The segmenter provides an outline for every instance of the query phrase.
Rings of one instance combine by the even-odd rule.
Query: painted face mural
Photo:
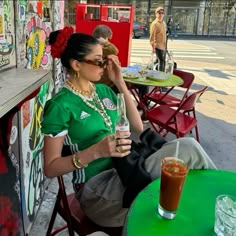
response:
[[[45,23],[40,21],[40,20],[35,17],[32,17],[29,22],[27,26],[28,35],[27,44],[27,54],[28,64],[27,68],[33,69],[44,68],[45,68],[50,64],[49,59],[50,47],[46,42],[48,37],[50,33],[50,28],[46,27]]]
[[[40,28],[36,28],[34,32],[32,31],[30,34],[27,44],[27,50],[28,58],[30,66],[32,69],[36,69],[40,67],[43,58],[45,47],[46,49],[46,36],[45,32],[41,29]]]

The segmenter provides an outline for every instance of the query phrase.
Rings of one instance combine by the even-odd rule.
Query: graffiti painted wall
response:
[[[25,233],[29,233],[37,212],[42,200],[46,184],[43,172],[43,159],[42,155],[43,143],[43,137],[40,131],[40,124],[44,105],[49,94],[49,82],[41,87],[40,93],[34,98],[23,104],[21,111],[21,119],[22,121],[20,126],[21,130],[22,145],[21,162],[21,185],[22,205],[23,221]],[[52,60],[50,54],[50,47],[47,42],[49,35],[52,30],[51,1],[46,0],[42,1],[28,0],[18,0],[16,6],[17,11],[16,20],[17,28],[16,32],[17,38],[17,57],[18,66],[30,69],[47,69],[52,70]]]
[[[63,85],[65,80],[65,73],[59,59],[54,59],[54,64],[50,55],[50,47],[47,43],[47,40],[52,29],[52,21],[53,23],[54,30],[58,30],[64,28],[64,1],[54,1],[44,0],[40,1],[30,0],[31,1],[23,0],[18,0],[16,6],[16,11],[17,13],[16,18],[17,52],[18,58],[17,56],[18,67],[22,67],[32,69],[40,68],[47,69],[52,69],[55,88],[54,93],[58,92]]]
[[[50,54],[50,47],[47,43],[47,39],[49,35],[52,30],[52,23],[50,14],[51,10],[50,5],[50,1],[41,1],[29,0],[31,1],[23,0],[18,0],[15,6],[17,14],[16,15],[16,25],[17,55],[18,55],[17,60],[19,67],[23,67],[29,69],[36,69],[40,68],[47,69],[51,69],[52,65],[52,60]]]
[[[23,160],[21,165],[22,175],[21,179],[23,188],[21,190],[23,209],[24,226],[26,233],[29,233],[42,199],[44,193],[45,185],[45,178],[43,172],[43,159],[42,155],[43,143],[43,137],[40,131],[40,125],[42,117],[43,108],[47,99],[49,92],[49,84],[48,82],[41,86],[39,94],[34,98],[24,103],[21,109],[21,123],[22,153]]]
[[[15,36],[14,29],[14,12],[13,1],[9,0],[0,0],[0,70],[8,68],[16,65],[15,56],[15,44],[14,40]]]
[[[50,46],[47,44],[48,38],[54,27],[54,30],[60,29],[64,27],[64,0],[0,0],[0,70],[16,66],[19,68],[36,69],[47,69],[53,71],[53,83],[46,83],[41,87],[38,95],[34,98],[24,103],[19,113],[19,121],[12,132],[17,134],[20,138],[14,141],[15,150],[12,145],[4,158],[0,159],[0,181],[1,185],[0,192],[0,236],[10,235],[14,236],[30,234],[30,230],[38,210],[41,203],[47,181],[43,174],[43,159],[42,155],[43,143],[43,137],[40,131],[40,124],[42,117],[42,113],[46,100],[52,95],[52,91],[56,92],[63,86],[65,78],[65,74],[61,65],[60,60],[53,61],[50,55]],[[9,185],[6,189],[2,188],[5,178],[9,179]],[[13,229],[15,226],[14,234],[7,231],[9,227]],[[8,212],[3,218],[3,211]],[[14,24],[14,16],[15,18],[15,27]],[[1,162],[6,159],[8,161]],[[7,172],[1,173],[7,170]]]
[[[22,142],[21,144],[22,150],[20,155],[21,157],[21,187],[23,223],[24,225],[25,233],[29,233],[37,212],[42,200],[45,186],[45,179],[42,168],[42,159],[43,137],[40,132],[40,124],[42,112],[48,93],[48,88],[49,84],[48,83],[42,87],[39,95],[23,104],[21,111],[21,121],[19,128]],[[15,0],[16,24],[16,36],[17,64],[19,68],[36,69],[52,69],[52,60],[50,54],[50,48],[47,44],[47,40],[52,29],[52,22],[50,14],[51,10],[51,1],[46,0],[42,1],[28,0]]]
[[[53,20],[55,24],[55,30],[58,30],[63,28],[64,26],[64,1],[54,1],[53,12]],[[54,62],[54,69],[55,67],[54,74],[54,78],[55,88],[54,92],[57,93],[61,88],[64,84],[65,78],[66,78],[64,69],[59,59],[55,59]]]

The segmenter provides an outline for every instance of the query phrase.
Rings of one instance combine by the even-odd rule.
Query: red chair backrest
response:
[[[102,231],[112,236],[120,236],[122,232],[122,227],[105,227],[97,225],[88,218],[82,210],[78,201],[75,197],[75,194],[71,194],[67,195],[64,183],[63,176],[58,176],[59,191],[61,204],[60,205],[61,209],[60,211],[62,218],[67,221],[67,227],[69,231],[69,235],[74,235],[74,232],[76,232],[81,236],[90,234],[97,231]],[[54,235],[56,234],[51,234]]]
[[[59,189],[61,196],[61,200],[64,207],[65,216],[69,221],[69,226],[72,226],[70,225],[71,223],[71,212],[70,207],[68,202],[66,190],[64,184],[63,176],[58,176],[57,179],[58,179]]]
[[[186,98],[181,105],[180,104],[179,110],[190,111],[194,109],[196,103],[201,95],[207,90],[208,86],[205,86],[204,88],[193,93]]]
[[[176,68],[173,72],[173,74],[178,76],[183,79],[184,82],[183,83],[180,87],[185,88],[190,88],[190,86],[191,86],[193,82],[195,77],[194,74],[193,74],[189,72],[178,70]]]

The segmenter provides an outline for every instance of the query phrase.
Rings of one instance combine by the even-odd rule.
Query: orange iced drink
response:
[[[161,216],[165,218],[172,219],[175,217],[182,191],[186,176],[188,172],[188,165],[181,160],[176,158],[164,158],[162,161],[161,176],[160,197],[159,202],[159,206],[158,211]]]

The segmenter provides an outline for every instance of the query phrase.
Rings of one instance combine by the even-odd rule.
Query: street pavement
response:
[[[192,87],[192,91],[197,90],[206,85],[209,86],[208,91],[204,93],[200,100],[196,106],[200,139],[200,143],[215,163],[219,169],[223,169],[236,171],[236,161],[235,157],[236,149],[236,105],[235,101],[236,93],[236,66],[227,64],[227,57],[218,52],[213,46],[216,42],[208,40],[208,44],[197,40],[174,40],[168,42],[168,50],[172,52],[174,59],[177,63],[178,69],[185,70],[194,73],[195,79]],[[151,49],[147,39],[141,40],[133,40],[131,55],[131,63],[140,63],[144,64],[150,62]],[[236,48],[236,42],[230,42],[229,50],[234,51]],[[216,41],[220,44],[228,44],[228,41]],[[236,60],[233,61],[236,65]]]
[[[232,171],[236,171],[236,110],[236,68],[233,62],[227,64],[227,59],[231,60],[219,50],[214,47],[215,42],[213,41],[190,40],[173,39],[173,41],[169,40],[168,45],[168,49],[173,53],[174,59],[177,63],[179,69],[188,71],[194,73],[195,79],[190,91],[196,91],[206,85],[209,86],[208,91],[203,94],[196,106],[200,139],[200,143],[212,159],[218,168]],[[45,234],[51,214],[57,191],[57,182],[54,178],[45,193],[45,196],[32,229],[30,236],[41,236]],[[151,49],[147,39],[132,39],[131,64],[137,63],[146,64],[150,61]],[[70,185],[71,175],[66,175],[66,185],[69,191],[73,191]],[[235,52],[236,46],[236,42],[230,42],[229,49]],[[64,222],[58,217],[56,223],[56,227]],[[65,231],[57,235],[61,236],[67,236],[69,232]],[[227,46],[228,41],[216,41]],[[168,134],[167,139],[171,140],[176,137]],[[145,127],[149,127],[149,124],[145,124]]]

